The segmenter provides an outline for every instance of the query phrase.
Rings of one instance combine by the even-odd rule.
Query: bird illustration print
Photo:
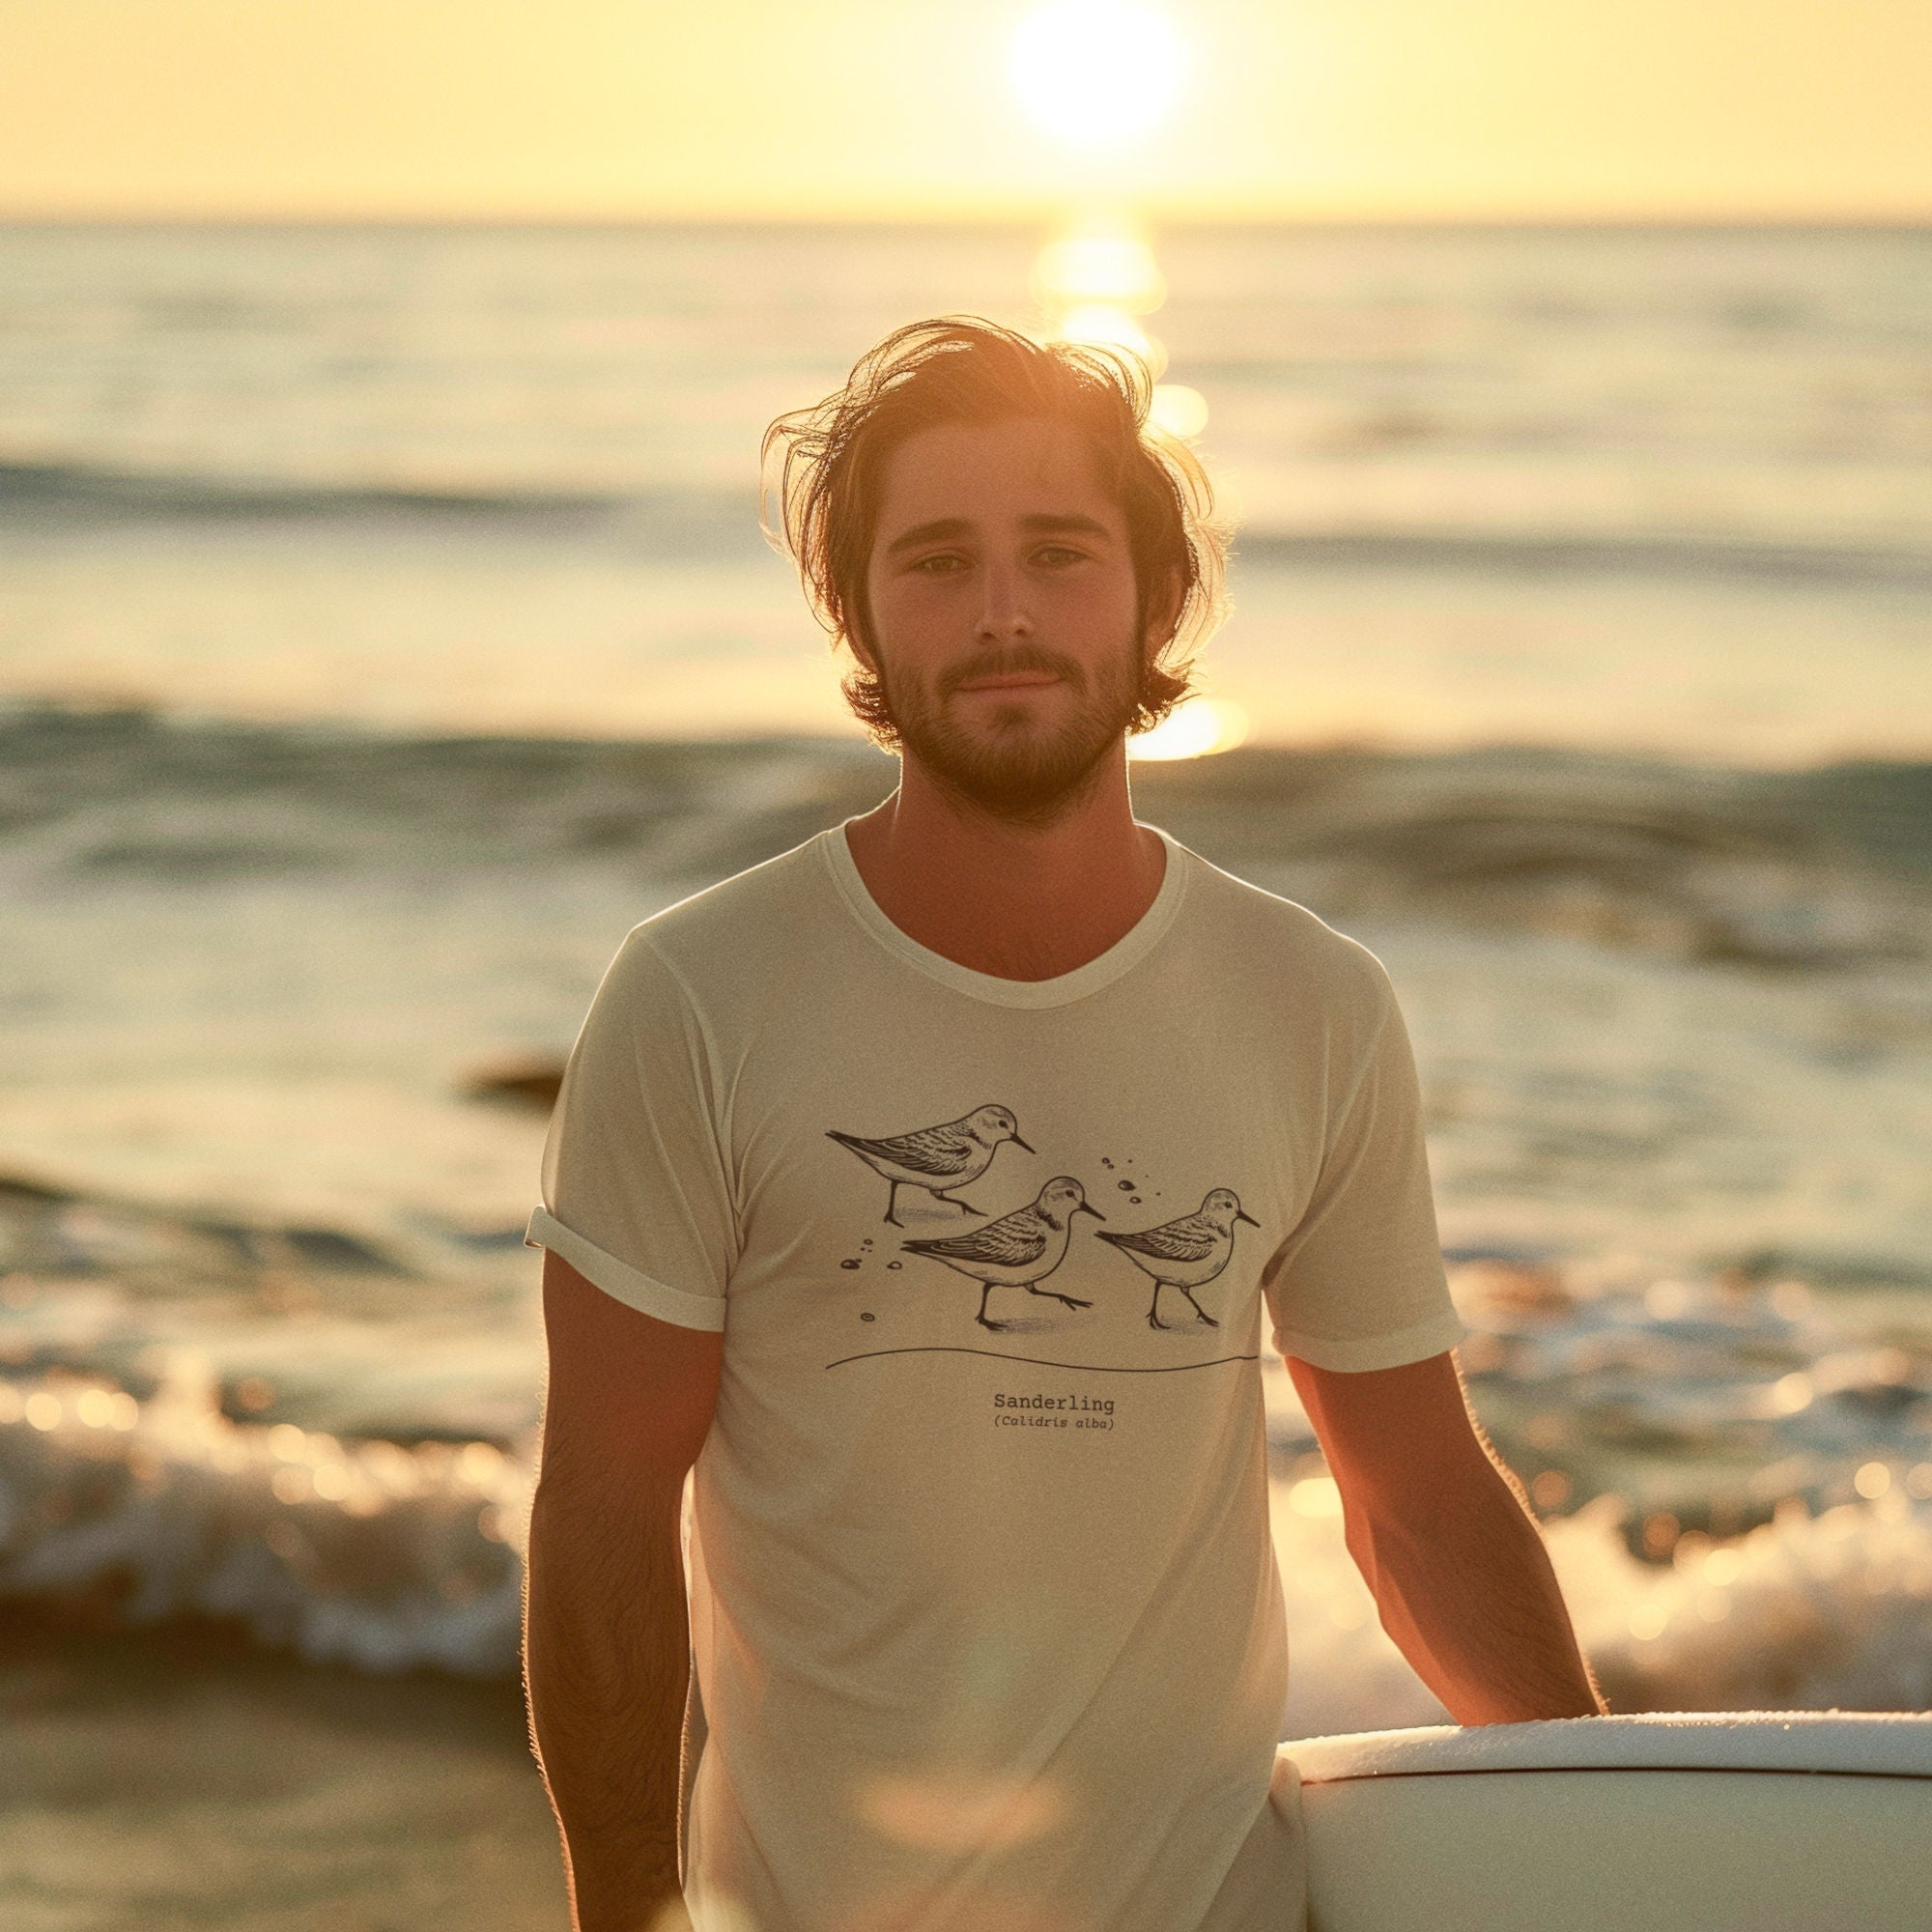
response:
[[[977,1319],[986,1328],[997,1331],[1011,1325],[986,1315],[987,1301],[992,1286],[1025,1287],[1029,1293],[1059,1300],[1068,1308],[1089,1308],[1093,1303],[1037,1286],[1061,1264],[1068,1248],[1072,1215],[1084,1212],[1103,1221],[1105,1217],[1086,1203],[1081,1182],[1064,1175],[1049,1180],[1033,1203],[971,1232],[953,1236],[907,1240],[899,1245],[907,1252],[929,1257],[982,1284],[981,1299]]]
[[[1218,1321],[1200,1307],[1192,1293],[1222,1273],[1233,1254],[1236,1222],[1261,1225],[1242,1209],[1236,1193],[1221,1187],[1207,1194],[1198,1211],[1141,1232],[1101,1232],[1098,1237],[1122,1251],[1155,1282],[1148,1319],[1150,1325],[1160,1330],[1171,1326],[1158,1318],[1161,1287],[1174,1286],[1184,1294],[1203,1322],[1218,1327]]]
[[[831,1129],[827,1136],[855,1154],[891,1183],[885,1223],[903,1227],[896,1214],[896,1193],[901,1186],[921,1187],[937,1199],[978,1214],[980,1210],[958,1199],[953,1191],[971,1184],[984,1174],[1001,1145],[1009,1140],[1030,1154],[1036,1151],[1020,1136],[1013,1112],[1005,1106],[987,1103],[952,1122],[893,1137],[865,1138]]]

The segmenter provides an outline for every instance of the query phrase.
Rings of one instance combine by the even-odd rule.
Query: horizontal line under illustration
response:
[[[838,1359],[825,1365],[828,1370],[864,1360],[899,1355],[930,1353],[953,1353],[1085,1373],[1153,1375],[1185,1372],[1228,1363],[1260,1360],[1257,1353],[1235,1354],[1204,1361],[1159,1365],[1125,1365],[1065,1362],[959,1345],[927,1345],[865,1351]]]

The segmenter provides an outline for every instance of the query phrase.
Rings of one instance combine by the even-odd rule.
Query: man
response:
[[[1283,1605],[1269,1536],[1259,1352],[1264,1309],[1342,1489],[1349,1543],[1394,1638],[1459,1722],[1474,1724],[1601,1711],[1532,1517],[1468,1413],[1458,1372],[1406,1037],[1378,962],[1302,909],[1225,875],[1131,815],[1123,744],[1186,692],[1186,654],[1214,616],[1221,548],[1193,458],[1149,434],[1140,366],[956,319],[898,330],[822,406],[773,425],[783,529],[817,607],[856,661],[847,695],[903,769],[885,805],[637,926],[608,971],[570,1060],[530,1238],[543,1246],[551,1372],[529,1553],[526,1658],[535,1740],[560,1823],[581,1932],[695,1924],[703,1932],[1256,1932],[1304,1923],[1296,1781],[1276,1747],[1288,1671]],[[692,1473],[688,1623],[679,1500]]]

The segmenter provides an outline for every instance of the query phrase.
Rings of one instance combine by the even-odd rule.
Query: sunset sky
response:
[[[1025,116],[1008,68],[1024,0],[0,0],[0,213],[20,217],[76,214],[598,217],[1028,215],[1102,181],[1166,216],[1932,216],[1932,5],[1912,0],[1170,0],[1163,10],[1187,49],[1187,79],[1163,126],[1104,160],[1073,155]]]

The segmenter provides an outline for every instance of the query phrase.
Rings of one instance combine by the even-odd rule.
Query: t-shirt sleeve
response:
[[[526,1244],[550,1249],[603,1291],[646,1314],[686,1327],[718,1331],[724,1328],[727,1280],[737,1253],[737,1227],[728,1162],[717,1117],[715,1068],[703,1026],[680,981],[639,927],[630,934],[606,971],[570,1056],[549,1129],[542,1164],[542,1204],[531,1216]]]
[[[1322,1157],[1303,1216],[1269,1264],[1263,1279],[1280,1350],[1322,1368],[1359,1372],[1419,1360],[1451,1348],[1467,1332],[1451,1300],[1441,1256],[1422,1127],[1420,1096],[1410,1042],[1385,974],[1371,957],[1373,1003],[1360,1031],[1366,1042],[1353,1066],[1337,1066]]]

